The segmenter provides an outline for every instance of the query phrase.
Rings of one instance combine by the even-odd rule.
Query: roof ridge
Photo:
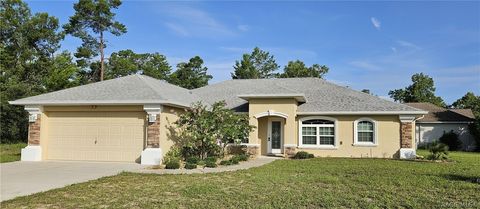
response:
[[[157,89],[151,85],[145,78],[145,77],[150,78],[157,80],[159,80],[148,76],[140,75],[142,76],[138,75],[140,76],[136,76],[141,79],[145,85],[146,85],[156,94],[161,98],[159,99],[163,99],[159,91],[155,90]]]

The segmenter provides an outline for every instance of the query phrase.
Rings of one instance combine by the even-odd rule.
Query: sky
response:
[[[302,60],[308,65],[317,64],[326,65],[331,69],[324,79],[356,90],[369,89],[372,93],[381,97],[388,97],[388,90],[403,88],[411,84],[411,75],[422,72],[434,78],[437,94],[450,104],[470,91],[480,95],[480,1],[472,2],[343,2],[243,1],[183,1],[179,2],[167,1],[125,1],[116,11],[116,20],[126,25],[128,32],[120,37],[108,36],[107,54],[124,49],[131,49],[138,53],[149,53],[158,52],[165,55],[174,70],[177,63],[186,61],[190,58],[197,55],[201,57],[213,78],[209,83],[215,83],[230,79],[235,61],[241,59],[242,54],[251,52],[256,46],[271,53],[281,67],[280,72],[290,60]],[[46,12],[60,19],[61,24],[65,24],[74,13],[73,6],[74,1],[27,1],[33,13]],[[62,50],[74,51],[81,43],[79,39],[67,35],[62,44]]]

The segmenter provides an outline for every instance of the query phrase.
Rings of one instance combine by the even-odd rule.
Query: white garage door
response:
[[[47,159],[58,160],[75,160],[98,161],[123,161],[134,162],[138,160],[143,149],[144,142],[145,122],[145,112],[48,112],[48,133]]]

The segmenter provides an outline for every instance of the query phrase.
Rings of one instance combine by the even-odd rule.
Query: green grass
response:
[[[18,198],[2,203],[2,208],[98,208],[102,207],[121,208],[269,208],[316,208],[320,207],[337,208],[449,208],[453,207],[476,208],[480,207],[480,162],[480,153],[470,153],[454,152],[450,155],[455,162],[438,163],[380,159],[317,158],[306,160],[279,160],[264,166],[242,171],[212,174],[176,175],[163,175],[126,173],[32,195]]]
[[[25,143],[17,143],[15,144],[0,144],[0,163],[11,162],[20,160],[20,155],[21,149],[27,146]]]

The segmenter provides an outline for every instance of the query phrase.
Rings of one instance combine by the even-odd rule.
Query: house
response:
[[[416,121],[428,112],[416,108],[382,99],[378,97],[333,84],[318,78],[253,79],[239,80],[230,80],[192,90],[188,90],[153,78],[141,75],[133,75],[90,84],[12,101],[9,104],[24,105],[29,114],[29,129],[28,146],[22,150],[22,161],[57,160],[122,161],[136,162],[141,161],[142,164],[159,164],[162,157],[177,140],[174,122],[193,102],[200,101],[208,105],[220,100],[226,101],[228,107],[240,113],[248,114],[251,125],[256,127],[244,145],[250,154],[257,155],[273,154],[290,156],[299,151],[307,151],[318,156],[347,157],[362,157],[411,158],[415,156],[414,126]]]
[[[462,142],[462,150],[474,150],[475,146],[475,141],[473,136],[469,132],[469,124],[473,122],[475,118],[472,111],[469,109],[447,109],[428,103],[407,103],[405,104],[415,108],[424,110],[429,112],[422,119],[417,120],[415,128],[415,139],[417,147],[430,143],[437,140],[445,133],[453,131],[458,134],[459,138]]]

